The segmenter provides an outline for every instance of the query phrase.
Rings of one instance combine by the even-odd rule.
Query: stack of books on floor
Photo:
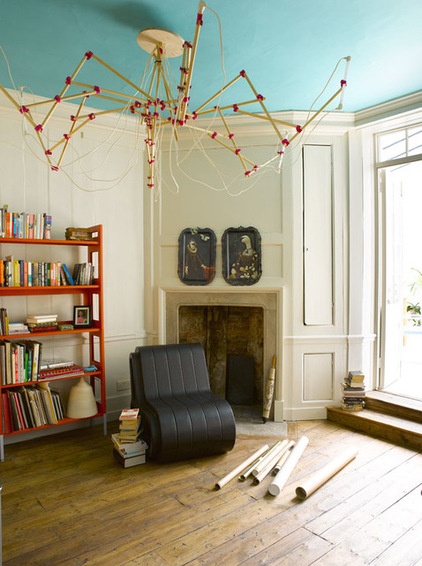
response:
[[[350,371],[348,376],[342,384],[342,395],[341,409],[349,411],[362,411],[365,405],[365,391],[364,374],[360,371]]]
[[[113,454],[117,461],[125,468],[146,463],[146,458],[147,444],[141,439],[139,431],[140,427],[140,420],[139,409],[124,409],[119,418],[119,433],[112,434],[113,448]]]

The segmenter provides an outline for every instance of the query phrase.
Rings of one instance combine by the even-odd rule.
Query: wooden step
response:
[[[380,391],[371,391],[366,393],[366,408],[372,410],[420,423],[422,423],[422,402]]]
[[[331,421],[369,435],[377,437],[396,444],[417,450],[422,452],[422,424],[417,422],[366,408],[358,412],[349,412],[336,407],[327,407],[327,419]]]

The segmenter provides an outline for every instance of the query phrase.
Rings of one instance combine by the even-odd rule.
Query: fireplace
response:
[[[267,290],[235,289],[229,292],[221,290],[191,288],[184,290],[163,290],[163,315],[166,343],[191,342],[201,342],[206,352],[212,390],[224,398],[226,389],[227,356],[252,356],[255,376],[255,395],[257,403],[262,403],[265,380],[271,365],[273,355],[278,353],[278,344],[281,303],[281,290]]]

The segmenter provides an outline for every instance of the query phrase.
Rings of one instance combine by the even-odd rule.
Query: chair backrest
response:
[[[178,344],[147,346],[135,348],[135,356],[139,359],[135,362],[136,370],[140,372],[140,386],[142,390],[136,395],[139,400],[150,400],[194,393],[204,393],[210,391],[209,376],[204,351],[201,343],[193,344]]]

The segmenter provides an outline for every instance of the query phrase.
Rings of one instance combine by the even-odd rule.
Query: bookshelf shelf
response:
[[[102,267],[103,263],[102,248],[102,224],[88,228],[91,239],[85,240],[9,238],[0,238],[0,250],[4,244],[9,255],[16,245],[18,251],[24,245],[25,257],[36,257],[38,246],[60,247],[76,249],[78,256],[83,256],[86,262],[95,265],[95,274],[92,284],[84,285],[7,286],[0,286],[0,301],[8,297],[41,297],[50,295],[59,297],[74,296],[73,304],[90,307],[92,319],[91,326],[64,330],[45,330],[27,333],[0,335],[0,343],[17,343],[38,342],[42,353],[43,346],[56,337],[65,337],[69,340],[84,335],[84,347],[88,352],[89,365],[95,365],[97,369],[93,371],[44,379],[37,378],[30,381],[19,380],[17,372],[6,375],[5,362],[1,362],[0,369],[0,460],[4,461],[4,437],[17,435],[43,429],[58,427],[62,425],[103,417],[104,433],[106,435],[106,391],[104,358],[104,318],[102,282]],[[57,422],[44,422],[36,424],[28,398],[28,391],[36,389],[43,384],[49,384],[53,387],[59,383],[76,381],[83,376],[93,388],[97,404],[97,414],[87,418],[78,419],[66,417],[66,409],[62,418],[57,414]],[[68,323],[72,321],[60,321],[58,325]],[[11,411],[16,411],[13,419]]]

